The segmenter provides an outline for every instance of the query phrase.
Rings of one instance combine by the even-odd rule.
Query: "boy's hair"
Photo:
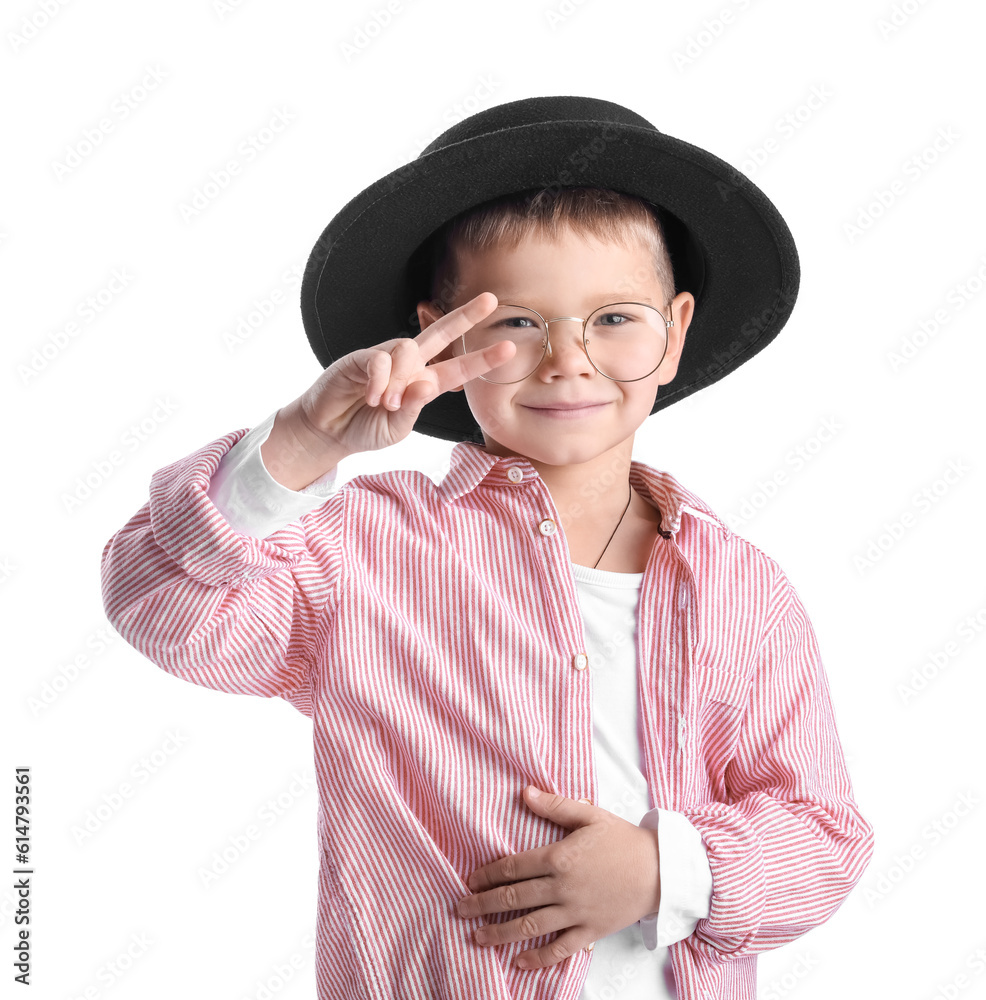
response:
[[[430,297],[445,309],[456,294],[456,253],[462,249],[476,250],[499,246],[513,250],[523,239],[533,236],[554,237],[566,223],[581,236],[591,236],[629,248],[641,242],[650,251],[655,271],[665,296],[664,307],[675,297],[672,263],[657,208],[638,197],[603,188],[574,187],[557,190],[538,188],[490,200],[451,219],[432,235],[429,242]],[[627,280],[639,280],[640,275],[627,275]]]

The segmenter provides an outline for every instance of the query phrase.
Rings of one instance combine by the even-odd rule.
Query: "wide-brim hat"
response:
[[[344,355],[399,336],[418,336],[417,302],[431,297],[422,250],[429,237],[452,217],[498,197],[539,188],[598,187],[636,196],[656,207],[667,238],[677,291],[691,291],[697,303],[674,379],[658,389],[652,414],[725,377],[764,348],[786,323],[797,296],[801,271],[794,239],[776,207],[752,181],[716,155],[662,132],[636,113],[604,99],[550,95],[494,105],[455,124],[432,141],[412,162],[387,174],[351,199],[325,228],[310,254],[301,285],[302,318],[309,342],[323,369]],[[447,441],[482,440],[463,392],[445,392],[423,406],[414,430]]]

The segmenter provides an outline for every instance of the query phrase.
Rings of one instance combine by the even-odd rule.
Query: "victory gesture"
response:
[[[480,351],[471,352],[433,364],[428,363],[498,306],[495,294],[484,292],[438,319],[413,338],[397,338],[345,355],[327,368],[303,395],[278,411],[272,431],[261,450],[266,467],[277,481],[291,489],[299,490],[335,467],[346,455],[389,447],[409,435],[424,405],[442,393],[458,387],[508,360],[517,348],[507,339]]]

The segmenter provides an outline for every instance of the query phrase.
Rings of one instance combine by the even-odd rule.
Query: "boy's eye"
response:
[[[595,320],[603,325],[613,326],[618,325],[623,325],[631,321],[633,318],[622,313],[602,313]],[[614,320],[617,322],[608,322]]]

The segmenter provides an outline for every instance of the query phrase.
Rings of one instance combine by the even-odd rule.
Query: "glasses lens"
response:
[[[663,315],[654,307],[636,303],[617,303],[604,306],[592,313],[586,323],[585,337],[587,354],[599,372],[612,379],[626,381],[642,379],[657,369],[663,359],[667,346],[667,326]]]
[[[511,359],[485,373],[483,377],[488,381],[499,383],[508,383],[522,380],[535,371],[544,356],[547,336],[543,323],[536,313],[523,307],[508,305],[500,305],[487,317],[469,329],[463,336],[465,351],[469,353],[483,350],[503,340],[511,340],[515,345],[515,353]]]
[[[613,380],[632,381],[647,377],[660,365],[667,348],[667,328],[664,316],[654,307],[636,303],[615,303],[598,308],[587,320],[585,332],[586,348],[589,359],[600,373]],[[525,379],[537,369],[545,355],[548,336],[542,320],[533,310],[513,305],[499,305],[494,312],[467,331],[463,337],[465,352],[479,352],[503,340],[512,340],[516,348],[512,358],[483,375],[488,382],[509,383]]]

